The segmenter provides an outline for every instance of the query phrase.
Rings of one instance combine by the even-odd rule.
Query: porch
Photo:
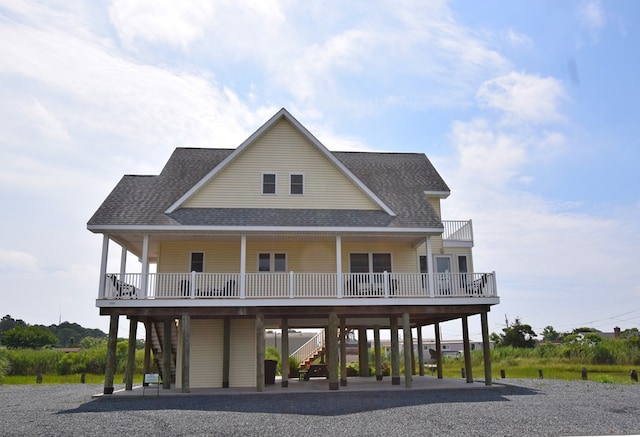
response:
[[[226,306],[235,300],[242,300],[245,306],[249,300],[255,299],[262,301],[296,299],[330,300],[335,299],[341,300],[374,298],[385,299],[497,298],[495,272],[487,273],[301,273],[294,272],[281,273],[190,273],[109,273],[104,276],[98,300],[136,300],[153,301],[167,299],[174,300],[220,301]]]

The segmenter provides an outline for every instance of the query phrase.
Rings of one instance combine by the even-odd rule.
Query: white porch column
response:
[[[342,261],[341,252],[342,254],[341,245],[341,236],[336,236],[336,274],[337,272],[336,279],[336,286],[337,298],[343,298],[342,275]]]
[[[239,277],[240,287],[239,291],[240,295],[240,298],[243,299],[245,298],[245,286],[246,280],[245,282],[246,268],[246,235],[241,235],[240,266],[240,279]]]
[[[142,258],[141,282],[140,286],[142,295],[141,297],[146,298],[148,294],[147,286],[148,282],[149,266],[149,258],[148,254],[149,250],[149,235],[145,234],[143,237]]]
[[[433,260],[431,238],[430,236],[426,238],[426,262],[427,266],[428,278],[429,296],[432,297],[435,295],[434,269]]]
[[[120,270],[120,279],[121,281],[125,281],[124,275],[126,274],[127,249],[126,249],[123,245],[121,248]]]
[[[108,259],[108,255],[109,237],[107,234],[103,234],[102,252],[101,257],[101,262],[99,282],[99,298],[105,298],[106,273],[107,263]]]

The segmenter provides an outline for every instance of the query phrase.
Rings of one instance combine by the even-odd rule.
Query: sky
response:
[[[549,324],[561,333],[586,325],[606,332],[640,326],[640,184],[635,180],[640,159],[639,86],[640,1],[628,0],[497,0],[365,1],[215,0],[167,1],[149,0],[52,0],[40,2],[0,0],[0,312],[34,325],[68,321],[108,331],[108,321],[96,308],[102,237],[86,230],[86,222],[124,174],[158,174],[175,147],[234,148],[284,106],[330,150],[423,152],[431,159],[453,192],[442,204],[443,220],[473,220],[475,271],[496,271],[500,301],[489,314],[489,331],[498,333],[517,318],[539,333]],[[442,325],[444,339],[460,338],[459,321]],[[470,319],[471,338],[481,338],[479,315]],[[121,321],[120,335],[126,336],[127,324]]]

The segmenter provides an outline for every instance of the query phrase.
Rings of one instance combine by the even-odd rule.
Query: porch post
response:
[[[341,243],[341,236],[336,236],[336,290],[338,299],[343,297],[342,274],[342,259],[341,252],[342,254]]]
[[[260,392],[264,391],[265,383],[265,369],[264,365],[265,355],[265,344],[264,321],[264,315],[260,313],[256,315],[255,322],[256,350],[256,390]]]
[[[438,379],[443,379],[442,358],[442,353],[441,336],[439,323],[435,323],[434,326],[435,344],[436,342],[436,359],[437,375]]]
[[[162,376],[163,384],[163,389],[171,389],[171,377],[172,355],[172,324],[174,323],[172,318],[165,318],[163,321],[163,343],[162,347],[163,359],[163,372]]]
[[[347,386],[347,369],[346,362],[347,358],[346,345],[346,332],[347,330],[345,317],[341,317],[340,320],[340,386]]]
[[[120,277],[121,281],[125,281],[125,277],[124,276],[126,273],[127,252],[127,250],[123,245],[121,248],[120,269]]]
[[[426,238],[426,262],[427,266],[428,278],[429,296],[433,297],[435,294],[434,269],[433,262],[432,247],[431,238],[430,236]]]
[[[222,381],[222,388],[229,388],[230,380],[230,351],[231,329],[231,321],[229,318],[225,318],[223,322],[223,365],[222,370],[223,374]]]
[[[417,374],[416,373],[415,364],[416,362],[415,357],[415,353],[413,332],[413,328],[410,327],[410,331],[411,353],[411,372],[412,376]]]
[[[290,356],[289,348],[288,325],[288,318],[283,318],[281,322],[281,386],[284,388],[288,387],[289,365],[289,354]]]
[[[112,313],[110,316],[109,335],[108,337],[105,370],[104,394],[109,395],[113,393],[114,389],[114,377],[116,365],[116,353],[117,339],[119,316],[117,313]]]
[[[412,361],[412,351],[413,347],[411,337],[410,317],[408,312],[404,312],[402,315],[403,330],[404,344],[404,362],[405,384],[405,388],[412,388],[412,368],[414,367]]]
[[[418,325],[417,328],[417,346],[418,354],[419,376],[424,376],[424,352],[423,345],[422,326]]]
[[[398,323],[397,316],[393,315],[390,318],[391,344],[391,357],[392,379],[392,385],[400,385],[400,375],[399,352]]]
[[[239,287],[240,285],[239,292],[239,297],[244,300],[245,296],[246,277],[245,279],[246,271],[246,235],[241,235],[240,262],[240,270]]]
[[[466,378],[466,383],[473,383],[473,377],[472,372],[470,344],[469,340],[468,319],[467,315],[462,317],[463,345],[464,355]]]
[[[150,373],[151,363],[151,344],[152,340],[151,329],[152,329],[150,320],[144,320],[145,334],[145,342],[144,355],[143,374]]]
[[[127,356],[127,362],[125,374],[125,390],[131,391],[133,386],[133,378],[135,367],[136,339],[138,321],[136,316],[131,316],[130,319]]]
[[[142,257],[141,281],[140,286],[143,299],[146,298],[148,294],[147,286],[148,282],[149,266],[148,254],[149,250],[149,236],[147,233],[143,236]]]
[[[483,347],[484,368],[485,374],[485,385],[489,386],[492,385],[491,353],[489,337],[488,324],[488,316],[487,312],[483,312],[480,314],[481,318],[482,331]]]
[[[339,388],[338,376],[339,358],[339,352],[338,348],[337,335],[339,327],[338,317],[335,311],[329,314],[328,324],[328,328],[326,332],[326,341],[328,353],[329,390],[338,390]]]
[[[190,368],[190,314],[183,314],[181,318],[182,355],[181,365],[182,363],[181,379],[182,393],[190,393],[190,380],[189,376]]]
[[[106,271],[108,259],[109,236],[107,234],[103,234],[103,238],[101,258],[101,262],[99,284],[99,298],[104,298],[106,291]]]
[[[375,366],[376,380],[379,381],[383,380],[382,366],[381,353],[380,330],[379,326],[374,326],[374,346]]]
[[[370,376],[369,362],[368,355],[368,345],[367,332],[366,328],[359,328],[358,331],[359,358],[359,376],[364,377]]]

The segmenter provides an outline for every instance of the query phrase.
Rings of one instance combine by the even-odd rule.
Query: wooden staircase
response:
[[[324,330],[321,330],[297,350],[290,355],[295,357],[300,364],[300,368],[308,368],[320,355],[324,354],[325,348],[325,334]]]
[[[153,353],[154,361],[159,372],[164,381],[163,344],[164,346],[164,330],[163,321],[152,321],[151,338],[151,345]],[[171,360],[170,379],[172,383],[175,383],[176,373],[177,340],[177,329],[175,323],[171,323]]]

